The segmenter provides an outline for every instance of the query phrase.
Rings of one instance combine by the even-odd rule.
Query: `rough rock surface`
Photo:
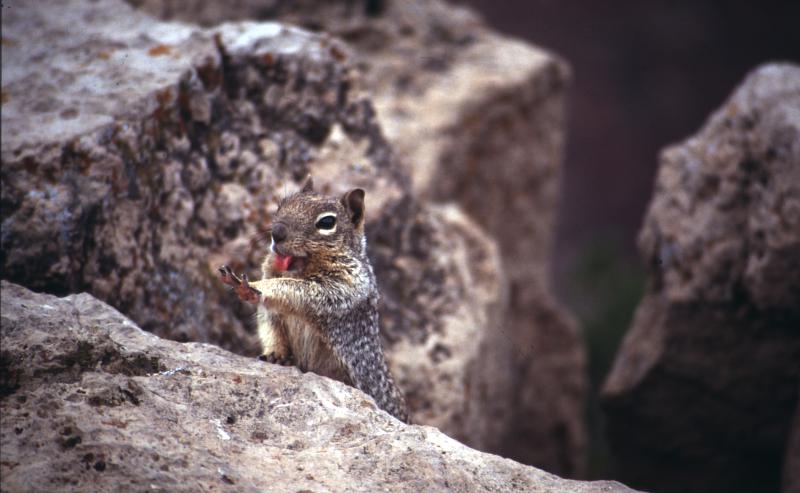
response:
[[[800,376],[800,160],[800,67],[792,65],[767,65],[753,72],[696,136],[663,152],[654,195],[640,237],[640,246],[650,270],[649,286],[603,390],[613,448],[618,455],[623,479],[636,486],[663,491],[777,491],[792,415],[797,405]]]
[[[3,418],[0,428],[0,477],[5,491],[288,491],[460,491],[618,492],[633,491],[616,482],[575,482],[505,459],[470,449],[433,428],[404,425],[376,407],[368,396],[339,382],[242,357],[208,344],[171,342],[146,332],[109,306],[85,293],[62,298],[34,293],[3,280],[0,367],[0,408]]]
[[[395,150],[410,171],[414,191],[430,201],[455,202],[498,243],[509,292],[508,313],[492,349],[511,365],[511,373],[496,373],[496,381],[515,389],[506,430],[485,440],[467,443],[563,474],[578,475],[582,472],[585,437],[583,418],[586,391],[584,347],[575,324],[551,296],[547,279],[563,143],[563,108],[567,71],[565,64],[553,56],[531,46],[490,33],[468,12],[437,2],[418,3],[388,2],[382,16],[361,22],[386,38],[383,44],[355,41],[355,50],[364,59],[365,83],[372,91],[378,119]],[[355,28],[341,29],[332,31],[349,41]],[[404,33],[409,25],[417,29],[411,34]],[[425,57],[413,56],[424,50]]]
[[[397,163],[353,68],[348,48],[334,39],[273,23],[229,24],[208,30],[182,24],[159,22],[116,1],[68,3],[14,3],[3,16],[2,276],[37,290],[60,294],[85,290],[122,311],[144,329],[173,340],[211,342],[242,354],[255,354],[258,346],[252,333],[252,312],[217,282],[216,267],[225,263],[256,276],[264,245],[254,240],[278,200],[310,170],[326,192],[336,193],[357,185],[367,189],[370,249],[383,293],[382,328],[393,373],[408,397],[414,422],[435,425],[452,436],[484,448],[504,437],[518,393],[511,376],[514,370],[502,332],[509,294],[494,242],[456,207],[424,205],[412,193],[407,172]],[[557,440],[544,436],[526,447],[572,458]],[[542,422],[561,420],[559,408],[539,416]]]
[[[498,414],[498,420],[514,424],[497,434],[467,438],[469,444],[564,474],[577,475],[582,470],[585,441],[583,418],[587,388],[584,349],[575,324],[551,296],[547,277],[564,137],[564,95],[569,76],[566,64],[546,51],[491,33],[471,11],[436,1],[308,1],[238,0],[231,4],[169,0],[129,0],[133,4],[157,16],[209,25],[236,19],[277,19],[336,36],[351,46],[354,61],[374,102],[377,120],[410,176],[413,188],[419,196],[436,201],[456,202],[499,243],[504,269],[509,279],[509,310],[491,351],[507,363],[495,365],[495,381],[513,388],[516,401]]]
[[[401,204],[398,208],[411,208],[398,214],[408,218],[404,227],[392,230],[380,229],[371,239],[371,249],[382,295],[381,325],[389,348],[388,354],[390,367],[412,410],[412,422],[435,426],[454,438],[478,448],[504,430],[510,417],[507,411],[515,391],[508,380],[498,380],[496,375],[507,375],[511,370],[507,360],[499,353],[495,338],[507,306],[506,286],[496,247],[456,206],[433,206],[422,208]]]
[[[403,196],[402,177],[391,169],[391,151],[375,123],[369,101],[359,94],[342,58],[346,56],[343,46],[309,33],[275,24],[225,25],[212,33],[183,25],[159,23],[119,2],[73,2],[69,4],[25,3],[9,8],[3,17],[2,265],[5,277],[54,294],[87,290],[134,318],[144,329],[178,340],[211,341],[230,348],[257,348],[230,308],[240,305],[217,284],[216,267],[233,260],[235,269],[258,263],[259,250],[248,243],[268,221],[271,207],[309,171],[324,177],[334,193],[349,185],[369,188],[371,212],[379,217],[382,206]],[[86,25],[85,30],[68,29],[72,25]],[[25,38],[33,30],[42,36]]]

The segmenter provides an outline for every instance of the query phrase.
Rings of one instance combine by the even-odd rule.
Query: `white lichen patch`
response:
[[[215,426],[218,438],[227,441],[231,439],[230,434],[225,431],[221,423],[221,419],[215,418],[215,419],[208,420]]]

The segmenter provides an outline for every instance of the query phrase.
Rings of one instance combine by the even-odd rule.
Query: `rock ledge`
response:
[[[3,490],[18,491],[253,491],[482,491],[626,492],[631,490],[615,482],[581,482],[562,479],[529,466],[471,449],[429,427],[405,425],[378,409],[364,393],[325,378],[259,362],[204,343],[175,343],[143,331],[109,306],[85,293],[62,298],[34,293],[22,287],[2,281],[2,351],[0,361],[0,409],[2,413],[0,467]]]

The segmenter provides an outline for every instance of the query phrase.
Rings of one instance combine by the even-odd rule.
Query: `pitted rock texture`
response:
[[[208,25],[235,19],[277,20],[331,34],[347,43],[376,109],[376,116],[401,163],[408,171],[414,191],[425,200],[456,203],[498,243],[508,283],[509,309],[492,343],[501,347],[491,349],[505,362],[497,364],[494,382],[509,382],[516,400],[505,410],[512,426],[485,439],[468,438],[467,443],[563,474],[578,475],[582,472],[585,441],[583,418],[587,388],[584,347],[573,319],[553,299],[547,280],[564,140],[564,97],[570,74],[566,63],[548,52],[492,33],[472,11],[441,2],[425,0],[399,1],[319,1],[277,2],[270,0],[238,0],[231,4],[169,0],[129,0],[133,4],[157,16]]]
[[[411,180],[384,136],[353,63],[360,63],[342,42],[275,23],[228,24],[209,30],[183,24],[159,22],[112,0],[64,3],[16,3],[3,18],[3,44],[2,253],[3,277],[56,295],[85,290],[113,305],[146,330],[173,340],[210,342],[242,354],[254,355],[259,348],[252,332],[253,312],[218,282],[216,270],[223,263],[256,278],[268,240],[261,232],[277,202],[309,171],[324,193],[338,193],[355,186],[366,188],[369,248],[382,290],[382,330],[392,370],[409,398],[413,422],[436,425],[451,435],[483,449],[497,450],[507,432],[518,397],[506,318],[509,290],[494,240],[454,206],[430,206],[413,195]],[[576,460],[562,444],[564,433],[542,434],[534,441],[520,442],[537,453]],[[533,425],[553,422],[555,431],[571,407],[551,409],[535,401],[541,412]],[[549,397],[570,396],[571,388],[559,393],[560,379],[553,380]],[[26,38],[35,29],[40,38]]]
[[[403,177],[391,168],[391,151],[375,122],[370,104],[359,92],[346,64],[344,47],[331,40],[277,24],[225,25],[212,32],[186,26],[160,23],[115,1],[94,3],[76,0],[67,5],[59,2],[15,5],[4,14],[3,74],[4,80],[2,171],[2,261],[4,277],[54,294],[87,290],[126,313],[149,331],[178,340],[208,341],[254,354],[257,344],[231,308],[241,306],[218,285],[216,268],[231,261],[235,269],[257,265],[263,250],[248,243],[268,223],[270,209],[309,172],[322,176],[330,194],[360,185],[369,189],[372,217],[380,216],[382,206],[404,195]],[[42,35],[31,40],[25,36],[34,30]],[[71,66],[81,76],[67,75]],[[86,24],[85,30],[67,28]]]
[[[507,459],[469,449],[433,428],[406,425],[377,409],[369,396],[333,380],[245,358],[208,344],[170,342],[139,329],[135,324],[109,306],[87,294],[64,297],[37,294],[3,280],[0,367],[0,440],[0,473],[3,491],[117,492],[122,491],[364,491],[441,491],[632,492],[620,483],[571,481]]]
[[[390,346],[389,356],[391,371],[405,394],[408,405],[413,410],[412,422],[435,426],[452,437],[483,450],[504,430],[511,416],[509,408],[514,391],[509,380],[499,380],[497,376],[511,373],[510,361],[498,350],[507,303],[506,285],[496,246],[454,205],[420,208],[404,202],[397,208],[409,208],[399,214],[409,218],[402,228],[384,231],[372,236],[371,251],[382,294],[381,324]]]
[[[585,445],[584,406],[587,391],[584,346],[573,319],[556,302],[549,291],[548,272],[564,138],[564,95],[569,74],[565,63],[540,49],[490,33],[472,13],[437,2],[387,2],[379,17],[365,14],[359,30],[350,19],[331,31],[352,43],[354,52],[363,60],[365,83],[372,91],[379,123],[410,173],[413,188],[420,197],[437,202],[455,202],[498,243],[509,292],[507,315],[493,342],[493,352],[509,363],[495,368],[512,371],[498,373],[495,382],[504,381],[514,392],[506,430],[487,441],[466,442],[561,474],[581,475]]]
[[[792,415],[797,405],[800,376],[800,155],[800,67],[792,65],[766,65],[753,72],[695,136],[663,152],[654,195],[640,235],[640,247],[649,266],[649,286],[603,390],[610,436],[624,479],[637,486],[662,491],[778,491]]]

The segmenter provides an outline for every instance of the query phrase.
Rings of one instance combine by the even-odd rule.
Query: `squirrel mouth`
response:
[[[300,272],[304,269],[307,262],[307,257],[301,256],[284,255],[276,251],[275,250],[274,268],[280,272]]]

